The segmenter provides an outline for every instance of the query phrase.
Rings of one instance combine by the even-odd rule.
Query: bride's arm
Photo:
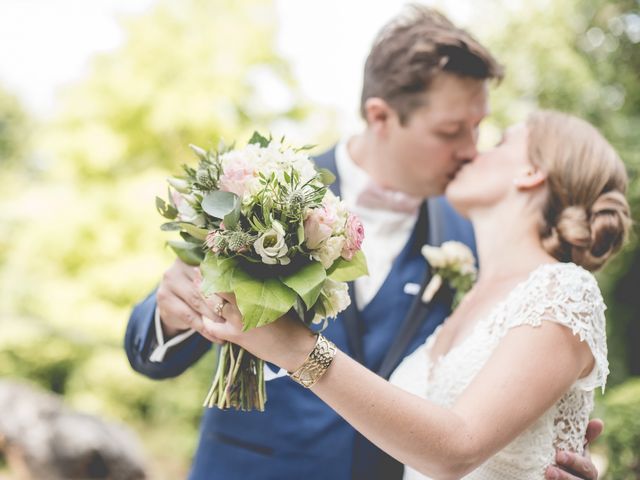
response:
[[[506,445],[536,420],[568,390],[575,380],[589,372],[594,362],[588,346],[564,327],[551,322],[543,322],[541,327],[520,326],[510,330],[477,376],[451,408],[444,408],[397,388],[339,351],[329,369],[311,390],[372,442],[400,461],[427,475],[439,478],[459,478],[475,468]],[[242,333],[239,312],[230,304],[223,310],[227,323],[206,322],[205,326],[211,335],[237,343],[253,353],[291,372],[302,364],[313,347],[315,339],[300,322],[284,318],[273,324]]]

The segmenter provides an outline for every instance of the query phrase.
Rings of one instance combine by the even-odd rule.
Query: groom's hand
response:
[[[598,471],[588,455],[584,456],[569,452],[563,451],[557,451],[556,456],[556,462],[559,467],[551,466],[547,468],[545,478],[548,480],[577,480],[581,479],[588,480],[597,480],[598,476]],[[589,422],[587,429],[585,440],[585,446],[592,442],[602,433],[604,426],[603,422],[597,418]]]
[[[170,338],[185,330],[192,328],[198,331],[203,329],[203,316],[217,321],[221,321],[202,297],[199,290],[199,283],[201,279],[199,269],[188,265],[177,258],[170,268],[164,273],[156,294],[157,308],[163,328],[163,332],[166,338]],[[213,342],[222,343],[218,339],[210,338]]]

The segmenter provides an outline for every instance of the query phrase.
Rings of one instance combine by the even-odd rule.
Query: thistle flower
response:
[[[249,249],[249,247],[253,244],[255,240],[255,236],[243,231],[231,231],[226,235],[227,239],[228,249],[233,252],[243,252]]]
[[[227,244],[226,240],[220,231],[210,231],[207,235],[205,242],[205,244],[209,250],[210,250],[214,253],[218,253],[222,251],[226,248]]]

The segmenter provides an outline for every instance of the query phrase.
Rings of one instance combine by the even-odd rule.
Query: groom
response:
[[[472,229],[440,195],[461,166],[475,157],[478,126],[487,113],[487,82],[502,78],[502,68],[481,44],[437,13],[424,7],[414,7],[385,26],[375,41],[365,66],[361,111],[367,128],[316,159],[319,166],[332,170],[338,178],[332,189],[362,221],[367,235],[364,246],[371,274],[351,285],[352,306],[324,331],[336,345],[372,370],[387,378],[405,356],[421,345],[450,312],[450,301],[443,294],[426,305],[420,298],[430,274],[419,249],[426,243],[436,245],[454,239],[475,248]],[[403,467],[366,440],[320,400],[278,371],[268,371],[266,412],[204,411],[199,442],[190,477],[195,480],[224,479],[260,480],[319,479],[401,479]],[[157,379],[180,375],[212,346],[202,325],[202,317],[217,318],[193,287],[196,270],[177,261],[166,272],[158,289],[133,309],[124,344],[133,369]],[[565,465],[579,476],[551,468],[547,478],[596,478],[595,470],[588,460],[571,455]]]

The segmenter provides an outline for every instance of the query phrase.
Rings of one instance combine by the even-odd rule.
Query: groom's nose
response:
[[[470,137],[469,140],[464,143],[458,150],[456,153],[457,159],[459,162],[464,163],[471,161],[476,157],[478,153],[475,141]]]

